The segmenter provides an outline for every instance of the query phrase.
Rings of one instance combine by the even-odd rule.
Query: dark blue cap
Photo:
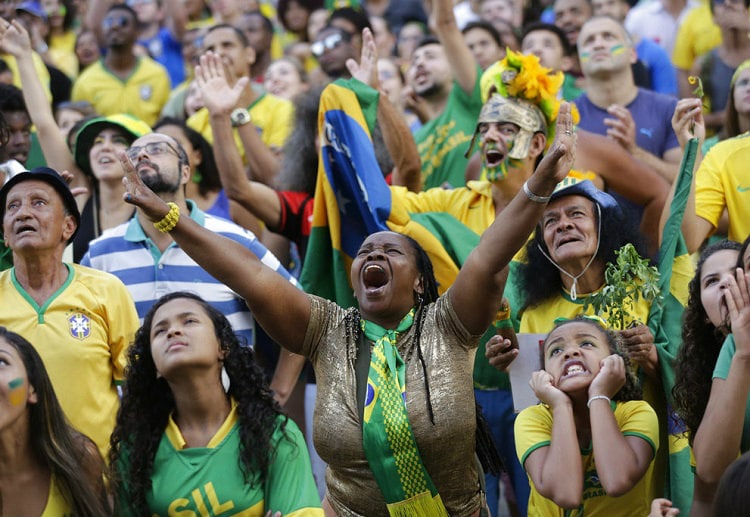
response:
[[[16,185],[25,181],[34,180],[45,182],[53,187],[60,196],[66,209],[74,218],[76,222],[76,230],[70,238],[68,242],[72,241],[80,226],[81,218],[76,201],[66,182],[55,170],[48,167],[38,167],[30,171],[22,172],[13,176],[4,184],[0,190],[0,220],[4,219],[6,208],[6,202],[9,191]]]

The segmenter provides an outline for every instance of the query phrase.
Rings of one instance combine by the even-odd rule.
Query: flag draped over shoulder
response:
[[[670,206],[670,213],[662,233],[662,243],[659,250],[659,285],[663,298],[660,303],[652,303],[648,324],[657,345],[663,388],[666,398],[667,423],[669,443],[669,484],[665,496],[672,500],[675,507],[688,511],[692,502],[693,488],[693,474],[690,465],[690,455],[685,426],[673,411],[671,391],[674,384],[674,362],[681,344],[682,315],[688,299],[687,286],[695,271],[681,232],[681,226],[691,185],[698,146],[698,139],[691,139],[687,145],[676,181],[675,195]]]
[[[327,87],[321,96],[318,121],[321,151],[315,194],[312,227],[300,282],[307,292],[332,300],[345,307],[355,305],[349,275],[352,262],[361,244],[370,233],[389,230],[408,235],[416,240],[430,256],[441,293],[453,283],[461,264],[479,241],[479,236],[453,217],[445,213],[411,214],[402,208],[392,206],[391,192],[377,163],[371,137],[377,114],[378,92],[356,79],[337,81]]]

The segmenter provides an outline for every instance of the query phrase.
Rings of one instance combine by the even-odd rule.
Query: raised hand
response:
[[[512,361],[518,356],[519,352],[518,348],[514,346],[511,340],[499,335],[494,335],[485,345],[486,350],[485,355],[492,366],[500,371],[505,371]]]
[[[126,191],[123,197],[124,201],[137,207],[142,210],[146,217],[155,222],[160,220],[169,212],[170,207],[147,186],[143,182],[132,163],[124,151],[118,151],[118,157],[125,174],[123,181]]]
[[[673,508],[670,500],[662,498],[657,498],[652,501],[649,517],[674,517],[678,515],[680,511],[678,508]]]
[[[243,77],[236,81],[232,87],[220,56],[210,51],[200,57],[199,65],[195,69],[195,80],[201,93],[205,106],[211,114],[227,114],[237,107],[249,105],[242,100],[248,88],[249,78]]]
[[[10,23],[4,19],[0,17],[0,50],[17,58],[25,54],[30,54],[32,49],[29,35],[25,28],[16,20]]]
[[[346,62],[346,66],[353,77],[377,90],[379,89],[379,83],[377,69],[378,54],[373,35],[370,29],[366,28],[362,32],[362,50],[359,64],[355,60],[350,58]]]
[[[622,357],[616,354],[612,354],[601,361],[599,371],[590,385],[588,391],[589,398],[599,395],[605,395],[611,399],[624,385],[626,380],[626,374],[624,361]]]
[[[554,380],[551,374],[543,370],[532,372],[532,376],[529,383],[537,398],[543,403],[553,408],[561,404],[567,404],[571,403],[570,397],[554,385]]]
[[[705,139],[705,123],[703,115],[702,101],[698,98],[691,97],[680,99],[677,104],[672,119],[672,127],[678,139],[681,148],[684,149],[688,141],[693,137],[698,138],[701,145]]]
[[[728,287],[725,291],[724,295],[727,305],[729,320],[730,318],[731,331],[735,339],[737,354],[741,353],[745,356],[750,355],[750,274],[744,272],[741,268],[737,268],[736,273],[734,278],[728,278]]]
[[[568,174],[575,161],[577,138],[574,127],[570,104],[564,101],[560,106],[556,124],[554,141],[536,169],[535,174],[541,174],[549,179],[554,178],[555,182],[562,181]]]
[[[637,146],[636,141],[636,125],[629,110],[621,105],[613,104],[606,111],[615,118],[608,118],[603,120],[607,127],[608,125],[607,136],[615,141],[632,154],[635,150]]]

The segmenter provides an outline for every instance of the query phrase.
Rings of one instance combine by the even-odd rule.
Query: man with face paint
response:
[[[599,134],[605,135],[616,142],[636,158],[651,166],[670,183],[674,180],[682,154],[675,134],[671,127],[671,120],[677,99],[637,87],[634,81],[631,65],[637,58],[633,43],[625,28],[616,20],[607,16],[594,16],[584,23],[578,37],[578,50],[581,69],[586,79],[586,93],[576,100],[581,116],[580,128]]]
[[[469,181],[465,187],[451,190],[435,188],[420,193],[408,192],[404,187],[391,187],[393,206],[403,207],[410,213],[446,212],[479,235],[483,233],[519,191],[523,190],[533,196],[525,187],[525,182],[533,173],[549,142],[553,140],[554,125],[559,104],[557,94],[563,82],[562,72],[549,76],[551,71],[540,66],[537,56],[525,56],[510,51],[505,59],[488,68],[481,78],[481,92],[486,101],[480,112],[474,135],[466,151],[467,156],[478,146],[483,169],[487,179],[483,181]],[[510,475],[520,516],[525,515],[529,492],[528,480],[513,450],[513,431],[514,413],[508,375],[492,367],[485,356],[485,342],[498,331],[493,327],[487,333],[477,353],[474,368],[475,394],[492,429],[493,436]],[[508,326],[518,298],[513,281],[515,265],[511,265],[509,279],[506,284],[505,296],[510,302],[510,309],[498,318],[497,327]],[[487,475],[487,498],[493,515],[497,499],[497,478]],[[537,96],[529,86],[538,83],[543,93]],[[515,357],[516,352],[507,350],[508,358]],[[591,177],[572,172],[577,177]]]

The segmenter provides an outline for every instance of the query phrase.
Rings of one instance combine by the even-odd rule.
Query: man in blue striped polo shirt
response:
[[[254,319],[243,299],[196,264],[173,240],[168,232],[161,232],[138,211],[130,221],[106,231],[103,235],[92,241],[82,264],[114,274],[126,285],[135,302],[138,315],[141,320],[156,300],[170,292],[184,290],[196,293],[227,316],[237,334],[244,337],[250,346],[255,342]],[[146,185],[166,201],[175,203],[183,214],[187,214],[204,227],[237,241],[252,251],[267,265],[296,285],[296,281],[269,250],[252,233],[232,222],[206,214],[185,197],[185,187],[191,173],[187,155],[181,145],[174,139],[164,134],[152,133],[136,140],[127,151],[127,155]]]

